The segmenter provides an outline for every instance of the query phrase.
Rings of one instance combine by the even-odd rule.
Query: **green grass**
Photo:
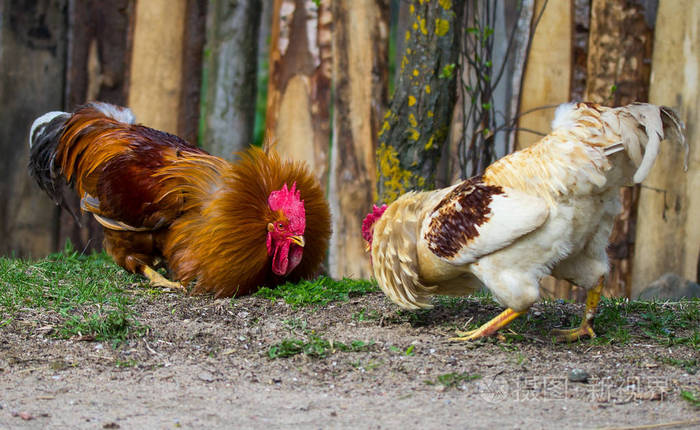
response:
[[[656,360],[663,363],[679,368],[683,370],[687,373],[694,376],[697,372],[700,364],[700,360],[696,359],[677,359],[670,357],[657,357]]]
[[[684,390],[680,393],[681,398],[687,401],[689,404],[698,409],[700,409],[700,394],[691,392],[692,391]]]
[[[472,381],[481,378],[481,375],[477,374],[470,374],[466,372],[460,373],[448,373],[440,375],[434,380],[425,380],[424,382],[428,385],[441,385],[447,388],[453,388],[458,386],[464,383]]]
[[[602,298],[594,322],[594,329],[597,335],[596,339],[583,341],[595,344],[627,344],[632,341],[651,341],[665,346],[686,345],[700,350],[700,299],[684,299],[676,302],[632,301],[622,298]],[[577,328],[581,322],[581,313],[562,312],[560,301],[544,299],[537,308],[538,313],[531,311],[525,315],[515,319],[507,328],[501,331],[508,342],[519,342],[528,341],[527,334],[548,338],[553,328]],[[475,298],[479,301],[479,306],[494,305],[491,295],[481,293],[467,298],[439,297],[433,299],[437,309],[442,309],[454,312],[462,312],[472,306]],[[421,310],[417,311],[397,311],[398,322],[408,321],[415,326],[431,325],[432,311]],[[476,329],[498,314],[497,310],[490,314],[480,313],[464,327],[464,321],[454,321],[460,329]],[[567,321],[562,325],[562,317]]]
[[[124,286],[137,282],[138,278],[119,267],[104,253],[96,253],[87,256],[77,253],[68,243],[63,251],[37,261],[0,258],[0,326],[6,325],[26,312],[33,310],[43,310],[54,311],[60,321],[53,332],[58,336],[64,338],[79,336],[117,344],[134,335],[140,335],[147,329],[138,322],[131,308],[132,301],[124,291]]]
[[[381,314],[379,311],[371,309],[372,310],[367,310],[366,308],[362,308],[361,310],[357,312],[352,314],[352,319],[359,322],[374,320],[377,320],[381,318]]]
[[[302,281],[298,283],[287,283],[272,289],[265,287],[261,288],[255,295],[272,300],[283,300],[294,308],[306,306],[323,306],[335,301],[346,301],[351,297],[360,296],[372,292],[378,291],[375,283],[365,280],[342,279],[337,281],[327,277],[322,277],[309,281]]]
[[[391,345],[390,348],[389,346],[390,351],[401,354],[405,356],[413,356],[415,353],[414,348],[415,350],[415,345],[410,345],[406,350],[402,350],[402,349],[396,346]]]
[[[338,342],[330,341],[314,335],[310,335],[308,340],[296,339],[286,339],[271,346],[268,351],[268,357],[271,359],[290,357],[296,355],[303,354],[310,357],[319,358],[324,358],[329,355],[338,351],[349,352],[353,352],[366,351],[373,343],[368,343],[363,341],[355,340],[348,344]]]
[[[629,301],[621,298],[609,299],[603,298],[595,321],[595,329],[599,335],[598,342],[615,342],[624,344],[635,337],[653,341],[666,346],[670,346],[684,344],[696,349],[700,349],[700,300],[696,299],[686,300],[670,303],[651,301]]]

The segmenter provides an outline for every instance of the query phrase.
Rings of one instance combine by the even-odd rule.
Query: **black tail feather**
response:
[[[57,113],[49,118],[41,117],[36,120],[31,129],[30,144],[30,155],[28,167],[29,173],[36,181],[40,188],[46,192],[54,201],[58,205],[66,209],[75,219],[79,223],[76,213],[66,204],[63,196],[65,181],[58,166],[54,162],[59,141],[65,124],[71,115],[67,113]]]

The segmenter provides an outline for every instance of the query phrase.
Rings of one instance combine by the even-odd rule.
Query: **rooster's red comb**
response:
[[[304,202],[300,197],[300,191],[296,189],[296,182],[294,182],[290,190],[285,182],[284,186],[279,190],[271,192],[268,199],[268,203],[271,210],[275,211],[279,210],[283,210],[290,223],[290,230],[296,234],[303,234],[305,229],[305,211]]]
[[[373,225],[382,215],[387,208],[387,204],[383,204],[380,208],[377,205],[373,205],[373,210],[367,215],[363,221],[362,226],[362,236],[367,242],[371,242],[373,234],[372,229]]]

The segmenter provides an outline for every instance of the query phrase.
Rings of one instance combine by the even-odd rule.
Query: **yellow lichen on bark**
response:
[[[447,20],[438,18],[435,21],[435,31],[438,36],[442,36],[446,35],[449,31],[449,23]]]
[[[407,191],[411,186],[412,179],[414,179],[419,186],[423,186],[425,182],[424,178],[419,176],[415,176],[408,170],[401,168],[398,157],[398,153],[394,147],[382,143],[377,150],[378,168],[378,174],[388,179],[384,183],[385,188],[386,203],[392,202]]]
[[[428,34],[426,21],[423,17],[421,20],[420,18],[420,29],[423,34],[426,35]]]

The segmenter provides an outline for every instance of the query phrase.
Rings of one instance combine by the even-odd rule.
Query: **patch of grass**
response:
[[[447,388],[453,388],[463,384],[464,383],[479,379],[482,377],[478,374],[470,374],[466,372],[460,373],[448,373],[440,375],[434,380],[425,380],[424,382],[428,385],[441,385]]]
[[[683,370],[687,373],[691,375],[695,375],[697,373],[700,363],[698,359],[677,359],[670,357],[656,357],[657,361],[679,368]]]
[[[403,350],[396,346],[392,345],[388,347],[392,352],[399,353],[406,356],[412,356],[415,354],[414,349],[415,349],[415,345],[409,345],[406,350]]]
[[[689,403],[694,407],[698,409],[700,409],[700,394],[692,392],[687,390],[684,390],[680,392],[680,394],[681,398],[685,400]]]
[[[115,367],[120,368],[129,368],[137,366],[138,364],[137,360],[133,359],[124,360],[116,359],[114,362]]]
[[[376,369],[385,363],[382,360],[378,361],[370,360],[366,362],[360,361],[362,360],[358,360],[350,363],[353,367],[361,371],[371,371]]]
[[[433,309],[425,309],[411,310],[397,309],[393,315],[388,317],[387,321],[393,324],[399,324],[407,322],[413,327],[419,327],[431,324],[431,316],[434,311]]]
[[[101,309],[93,313],[84,312],[82,315],[74,315],[67,320],[58,332],[61,337],[66,338],[86,336],[95,340],[102,341],[109,341],[116,345],[133,336],[142,336],[147,332],[147,328],[133,318],[132,312],[127,308],[119,308],[105,311]]]
[[[375,320],[380,319],[381,315],[377,310],[367,310],[366,308],[362,308],[359,312],[357,312],[352,315],[352,319],[356,321],[361,322],[371,320]]]
[[[307,306],[322,306],[335,301],[347,301],[351,297],[357,297],[372,292],[378,291],[376,284],[370,281],[364,280],[344,279],[336,281],[328,277],[320,277],[314,280],[307,280],[296,283],[288,283],[272,288],[263,287],[255,295],[272,300],[280,299],[296,308]]]
[[[316,358],[324,358],[329,355],[338,351],[349,352],[353,352],[366,351],[373,343],[368,343],[363,341],[355,340],[348,344],[332,341],[311,335],[308,341],[300,339],[286,339],[278,343],[271,346],[268,351],[268,357],[271,359],[291,357],[295,355],[302,354]]]
[[[104,253],[94,253],[90,255],[78,254],[68,242],[63,251],[37,261],[16,259],[0,258],[0,324],[7,324],[14,318],[20,318],[23,311],[35,309],[43,309],[53,311],[61,318],[61,325],[57,326],[56,335],[66,338],[78,335],[111,342],[116,344],[134,335],[142,333],[145,329],[136,319],[130,308],[132,303],[130,298],[124,291],[124,287],[138,281],[138,277],[130,274],[118,266]]]
[[[282,321],[283,325],[285,325],[290,331],[301,330],[305,332],[306,330],[307,332],[307,327],[308,323],[304,320],[299,318],[289,318],[291,319],[286,319]]]
[[[582,341],[597,344],[627,344],[633,340],[650,339],[665,346],[684,344],[696,349],[700,349],[700,300],[694,299],[667,303],[630,301],[623,298],[602,298],[598,310],[594,323],[594,329],[597,335],[595,339]],[[535,309],[516,319],[505,329],[501,331],[507,342],[527,342],[529,337],[525,333],[533,333],[547,338],[553,328],[575,328],[581,324],[581,313],[566,313],[567,322],[562,326],[561,300],[554,301],[545,299]],[[415,311],[410,314],[405,311],[397,315],[405,321],[409,321],[413,326],[429,324],[429,315],[423,311]],[[495,311],[489,315],[478,313],[468,324],[458,327],[463,330],[476,329],[497,315]],[[452,298],[438,299],[438,304],[448,308],[458,308],[466,303]],[[488,304],[491,297],[484,294],[481,303]]]
[[[594,328],[598,336],[593,342],[600,343],[613,343],[625,344],[636,337],[644,337],[666,346],[684,344],[696,349],[700,349],[700,301],[696,299],[664,303],[652,301],[630,301],[624,298],[602,298],[594,324]]]

